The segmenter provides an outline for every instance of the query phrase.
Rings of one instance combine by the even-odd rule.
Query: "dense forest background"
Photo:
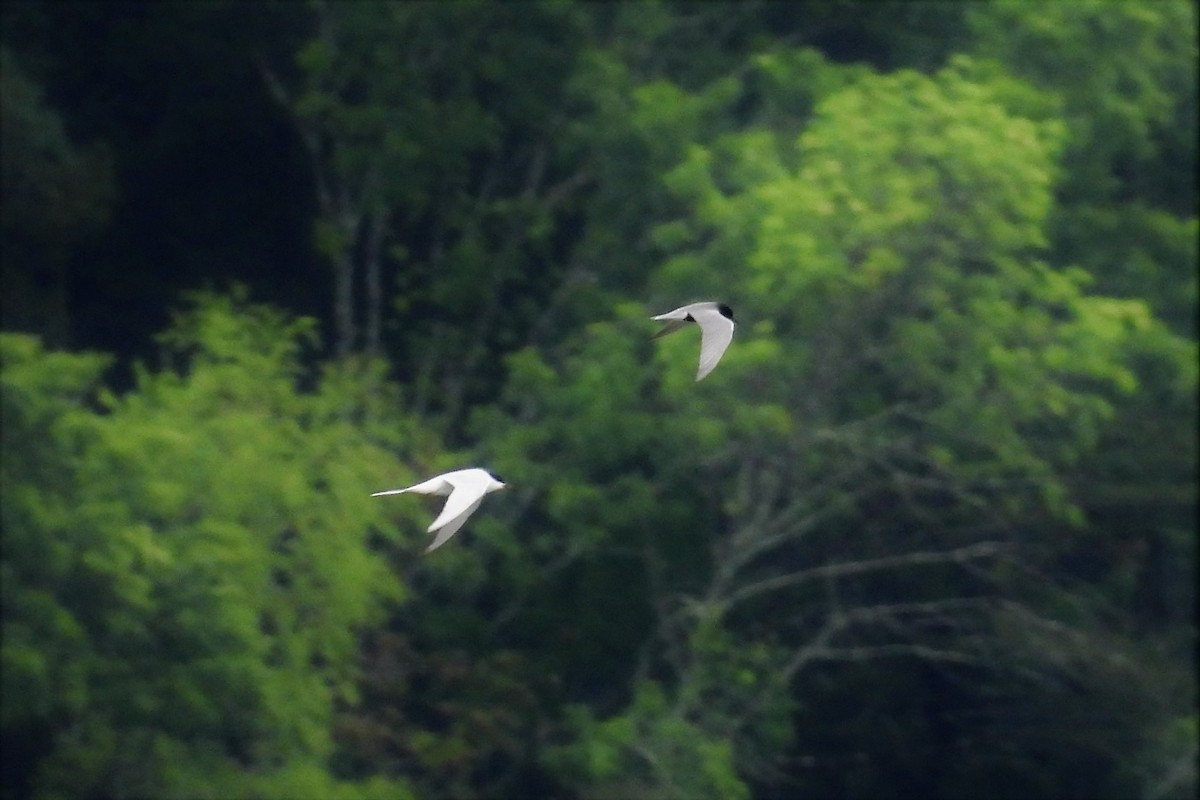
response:
[[[1193,798],[1197,790],[1196,594],[1197,216],[1197,11],[1194,2],[430,3],[322,2],[4,2],[2,8],[2,398],[3,798],[627,798]],[[470,464],[492,468],[509,482],[444,549],[423,557],[434,502],[367,495]],[[696,336],[651,341],[649,316],[701,298],[730,303],[740,327],[718,370],[695,384]]]

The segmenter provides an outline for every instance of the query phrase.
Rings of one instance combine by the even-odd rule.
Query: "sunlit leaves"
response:
[[[1071,161],[1075,169],[1073,186],[1091,191],[1114,188],[1118,183],[1107,173],[1115,166],[1114,158],[1146,158],[1159,140],[1156,131],[1171,124],[1189,85],[1194,99],[1196,53],[1194,5],[1180,0],[1166,0],[1156,3],[1107,3],[1043,4],[1033,7],[1016,1],[973,5],[966,16],[981,55],[1000,59],[1011,73],[1062,97],[1072,134]]]
[[[16,545],[26,533],[70,547],[52,572],[37,580],[49,593],[39,608],[32,592],[5,608],[5,670],[31,694],[27,713],[49,718],[53,696],[113,747],[119,762],[140,747],[138,730],[154,729],[175,747],[224,750],[224,757],[264,763],[328,755],[332,701],[354,699],[355,630],[403,595],[403,588],[367,535],[381,524],[379,507],[364,500],[383,474],[396,472],[394,458],[377,447],[348,418],[344,395],[331,403],[321,390],[298,392],[300,348],[312,325],[252,304],[236,293],[231,298],[199,297],[162,341],[182,364],[181,372],[141,370],[137,389],[121,397],[109,397],[102,415],[69,402],[87,383],[65,383],[68,374],[84,382],[103,362],[84,356],[40,355],[23,339],[5,337],[5,416],[20,443],[41,429],[58,440],[64,459],[56,478],[32,486],[5,454],[5,541]],[[16,582],[34,580],[40,568],[33,551],[6,546],[5,569]],[[151,762],[133,781],[145,791],[171,793],[170,778]],[[94,743],[62,741],[45,769],[76,763]],[[61,523],[16,517],[21,505],[50,507],[61,503]],[[76,788],[102,784],[106,775],[79,768]],[[73,665],[72,674],[53,669],[47,655]],[[36,647],[25,632],[40,631]]]
[[[3,521],[4,555],[0,570],[0,590],[3,594],[4,635],[0,653],[5,698],[3,724],[5,731],[60,713],[75,713],[86,701],[88,692],[84,659],[86,632],[77,610],[65,605],[52,588],[68,578],[79,538],[72,528],[77,498],[71,498],[73,438],[60,422],[86,414],[86,404],[109,360],[94,354],[46,353],[33,337],[5,334],[0,337],[0,400],[3,404],[3,442],[0,475],[0,511]]]
[[[860,77],[816,101],[813,121],[792,145],[755,130],[690,147],[667,179],[668,186],[695,205],[698,232],[687,235],[680,223],[664,229],[663,244],[682,250],[664,270],[676,282],[725,272],[725,265],[743,260],[748,268],[738,284],[754,315],[769,314],[783,332],[813,331],[860,351],[835,369],[859,391],[869,390],[864,374],[846,373],[855,364],[881,368],[889,390],[936,410],[930,419],[951,430],[973,420],[1006,458],[1041,466],[1042,458],[1027,450],[1031,429],[1012,429],[1045,417],[1072,420],[1082,431],[1095,430],[1095,416],[1106,414],[1106,402],[1079,389],[1133,389],[1133,374],[1119,362],[1120,341],[1150,322],[1136,304],[1085,296],[1086,274],[1077,269],[1053,269],[1034,259],[1048,242],[1045,233],[1064,130],[1058,123],[1019,116],[1031,103],[1004,77],[989,78],[963,57],[933,78],[910,72]],[[806,358],[817,342],[793,342],[794,358]],[[698,257],[691,243],[705,241]],[[1017,111],[1005,107],[1017,97]]]

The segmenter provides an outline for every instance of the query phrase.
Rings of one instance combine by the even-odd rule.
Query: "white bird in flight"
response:
[[[428,553],[441,546],[457,532],[481,503],[485,495],[508,486],[499,477],[486,470],[478,468],[469,468],[445,473],[410,487],[372,493],[372,497],[413,492],[424,494],[449,495],[441,512],[428,528],[428,532],[437,531],[437,536],[424,552]]]
[[[690,322],[698,325],[701,332],[701,344],[699,364],[696,381],[703,379],[714,369],[732,340],[735,325],[732,311],[728,305],[711,302],[699,302],[686,305],[666,313],[652,317],[653,320],[666,321],[666,326],[651,338],[657,338],[667,335],[681,328]]]

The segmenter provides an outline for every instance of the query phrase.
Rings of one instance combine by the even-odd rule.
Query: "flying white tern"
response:
[[[688,323],[697,323],[701,332],[701,344],[699,364],[696,380],[701,380],[714,369],[732,340],[735,325],[732,312],[729,306],[712,302],[699,302],[686,305],[666,313],[652,317],[653,320],[666,321],[666,326],[651,338],[657,338],[667,335],[683,327]]]
[[[506,484],[495,475],[481,468],[469,468],[446,473],[410,487],[372,493],[372,497],[412,492],[424,494],[449,495],[441,512],[428,528],[428,532],[437,531],[437,536],[425,551],[430,552],[442,545],[456,533],[479,506],[484,496],[492,492],[505,488]]]

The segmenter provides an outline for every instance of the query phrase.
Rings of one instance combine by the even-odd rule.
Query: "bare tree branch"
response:
[[[731,607],[752,598],[821,578],[846,576],[899,568],[906,568],[934,564],[959,563],[994,555],[1001,550],[1001,544],[994,542],[983,542],[944,551],[920,551],[891,556],[830,564],[763,579],[741,587],[729,593],[725,600],[726,606]]]

